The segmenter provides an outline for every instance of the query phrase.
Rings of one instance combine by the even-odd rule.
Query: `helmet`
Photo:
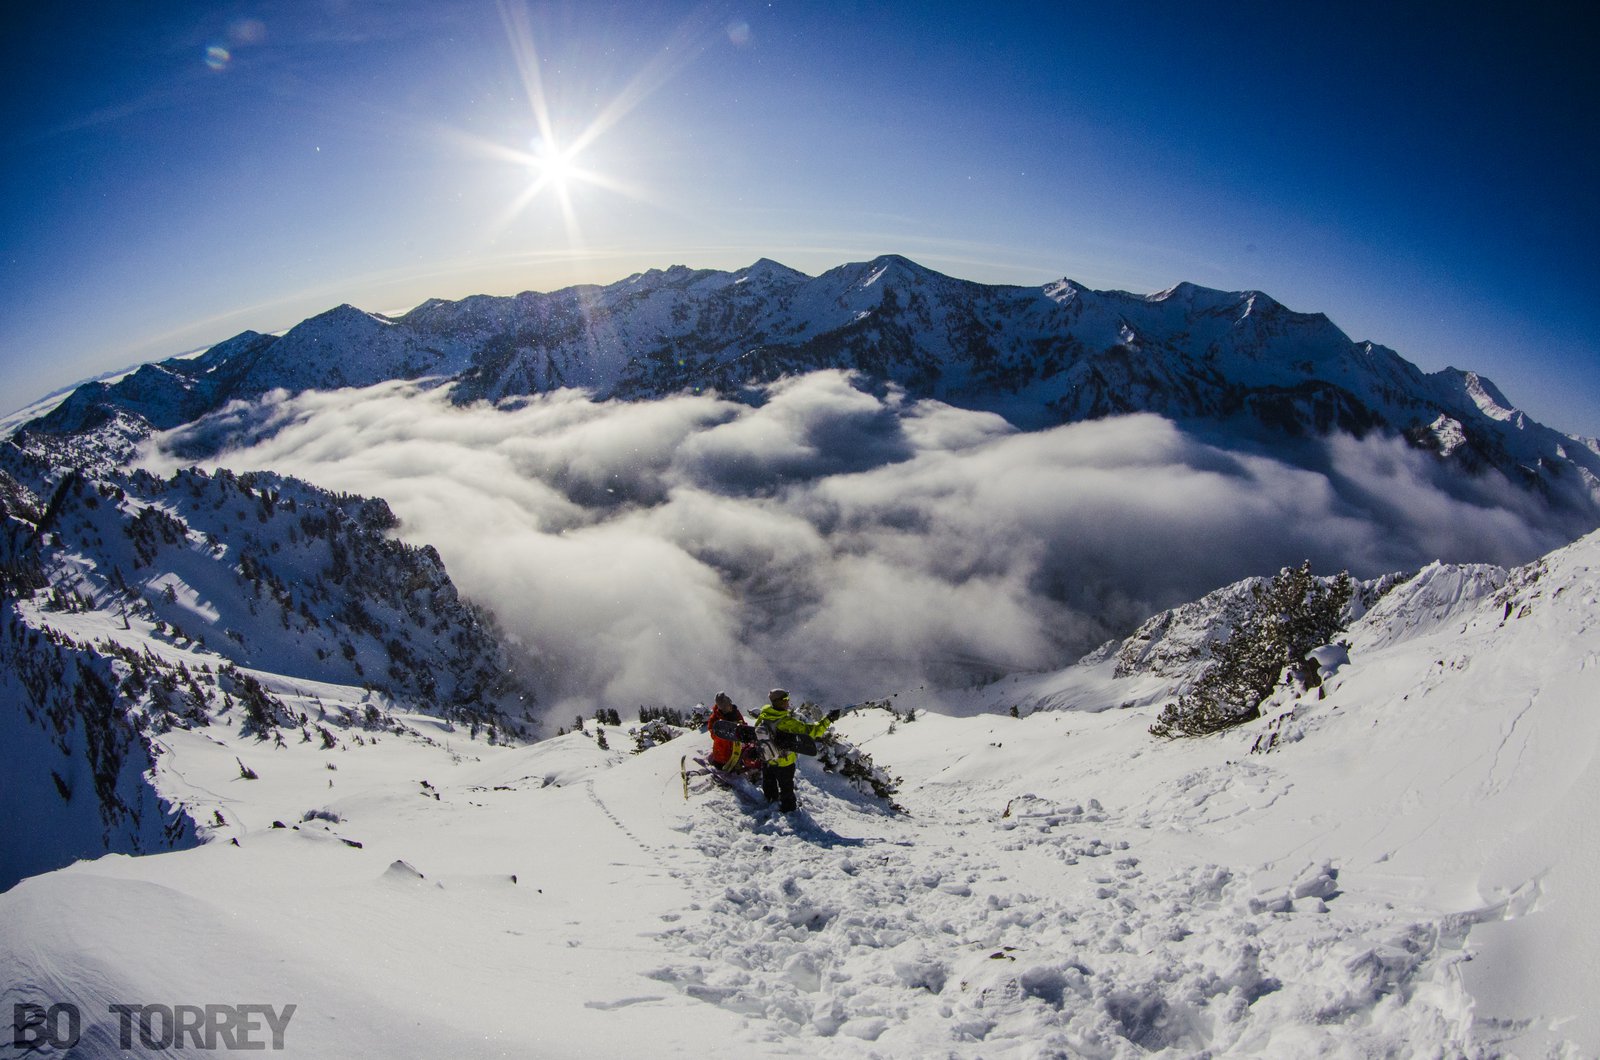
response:
[[[774,706],[781,706],[787,702],[789,698],[789,694],[786,690],[779,688],[775,688],[769,694],[769,699]]]
[[[718,692],[715,697],[714,702],[719,705],[732,705],[732,700],[726,692]]]

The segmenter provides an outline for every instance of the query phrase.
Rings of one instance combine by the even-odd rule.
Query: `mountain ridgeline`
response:
[[[1494,469],[1592,527],[1600,522],[1600,443],[1548,429],[1518,412],[1487,378],[1452,368],[1426,374],[1383,345],[1352,341],[1323,315],[1293,312],[1261,292],[1220,292],[1185,283],[1149,296],[1087,289],[1067,279],[1037,287],[986,285],[945,276],[895,255],[810,276],[765,259],[736,272],[672,268],[641,273],[610,285],[426,303],[394,319],[342,305],[276,336],[245,332],[196,357],[147,365],[116,382],[87,384],[27,429],[57,435],[93,429],[119,414],[167,430],[240,399],[426,377],[447,380],[457,403],[504,400],[567,387],[585,388],[601,398],[648,399],[689,389],[736,395],[783,376],[836,367],[956,406],[997,412],[1024,430],[1145,411],[1266,444],[1333,433],[1398,435],[1468,476]]]

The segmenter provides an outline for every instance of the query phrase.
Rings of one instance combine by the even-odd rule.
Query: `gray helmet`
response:
[[[789,698],[789,694],[786,690],[779,688],[774,688],[769,694],[770,703],[777,707],[783,707],[787,702]]]

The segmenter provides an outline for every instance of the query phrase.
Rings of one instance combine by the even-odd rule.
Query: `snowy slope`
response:
[[[1077,676],[1077,701],[1022,716],[904,714],[916,697],[846,716],[838,728],[900,779],[900,815],[828,774],[804,773],[801,819],[788,823],[703,780],[683,798],[678,760],[705,739],[690,735],[632,756],[625,731],[607,726],[609,751],[596,746],[594,727],[527,747],[494,747],[402,709],[366,738],[276,746],[224,724],[163,734],[154,787],[208,823],[199,848],[146,857],[109,856],[28,880],[0,895],[0,1004],[72,1000],[86,1012],[86,1055],[112,1055],[110,1003],[254,1001],[298,1007],[285,1036],[288,1055],[1103,1056],[1600,1055],[1592,897],[1598,736],[1591,681],[1600,648],[1600,534],[1521,569],[1436,566],[1391,589],[1349,628],[1350,660],[1315,694],[1271,700],[1261,721],[1212,739],[1163,743],[1145,733],[1158,707],[1150,670],[1115,677],[1115,651]],[[360,701],[360,689],[316,688],[323,704]],[[1118,710],[1127,683],[1143,681],[1147,703]]]
[[[192,842],[196,817],[145,780],[163,733],[223,719],[256,735],[337,745],[342,733],[371,727],[378,706],[397,698],[414,710],[502,738],[522,731],[534,701],[513,667],[490,616],[460,599],[437,553],[388,539],[394,519],[384,502],[332,494],[282,476],[182,471],[165,480],[146,473],[87,469],[63,473],[10,452],[0,472],[0,755],[0,884],[108,851],[143,852]],[[361,686],[343,707],[332,708],[304,690],[329,683]]]

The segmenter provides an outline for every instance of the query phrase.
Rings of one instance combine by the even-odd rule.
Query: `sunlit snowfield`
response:
[[[1,1001],[72,1000],[86,1013],[86,1055],[113,1055],[109,1004],[232,1001],[298,1006],[285,1035],[288,1055],[499,1056],[688,1055],[1125,1056],[1210,1050],[1219,1055],[1539,1055],[1564,1038],[1588,1053],[1600,1040],[1591,1005],[1596,716],[1591,708],[1600,541],[1592,536],[1527,570],[1434,567],[1392,592],[1350,630],[1351,658],[1317,698],[1269,700],[1263,721],[1213,739],[1164,744],[1146,734],[1162,681],[1112,678],[1113,660],[1015,680],[942,703],[902,698],[895,708],[937,705],[958,715],[1017,706],[1024,717],[848,714],[839,730],[902,780],[898,814],[832,776],[802,772],[803,814],[791,822],[697,779],[685,799],[678,767],[705,739],[693,734],[633,756],[625,728],[606,727],[610,751],[597,747],[596,726],[530,747],[490,747],[418,714],[331,751],[239,737],[229,723],[162,736],[157,785],[210,825],[200,849],[141,858],[110,856],[24,882],[0,898],[0,951],[10,972]],[[262,676],[295,709],[370,703],[361,690]],[[106,615],[51,616],[85,638]],[[150,636],[150,651],[177,656],[172,642]],[[1276,732],[1276,750],[1249,753]]]

